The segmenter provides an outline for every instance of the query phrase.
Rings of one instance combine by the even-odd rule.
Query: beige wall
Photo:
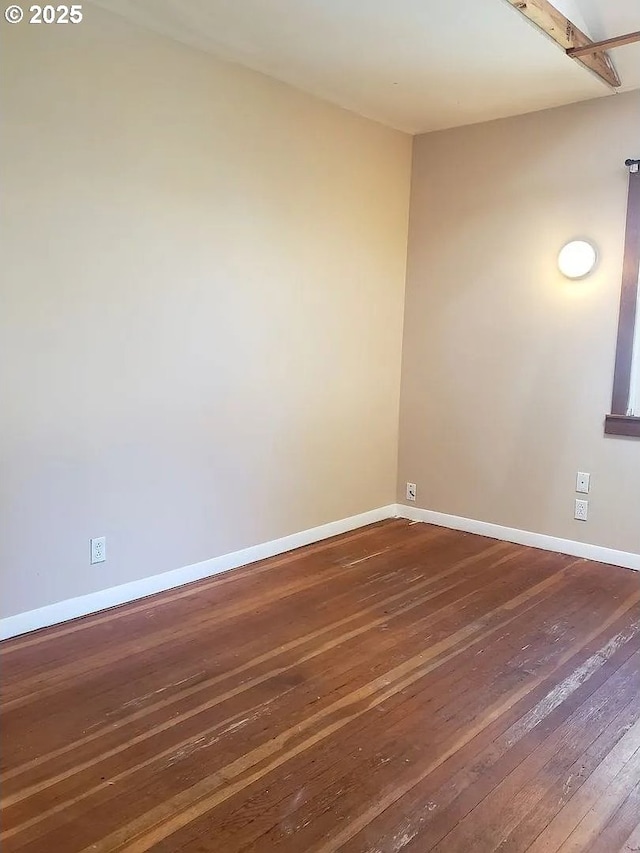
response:
[[[133,27],[93,7],[85,7],[85,21],[79,26],[2,26],[2,165],[3,213],[1,342],[2,384],[0,548],[3,616],[179,567],[393,502],[395,498],[399,381],[411,150],[411,138],[340,110],[273,81]],[[109,560],[103,566],[89,566],[88,539],[106,534]]]
[[[627,180],[624,159],[637,156],[640,139],[640,92],[627,95],[415,138],[404,341],[398,495],[403,500],[406,480],[418,483],[418,507],[640,553],[640,445],[637,440],[603,437],[603,418],[610,404],[621,275]],[[570,283],[557,272],[556,254],[565,241],[579,235],[593,239],[602,252],[598,271],[586,281]],[[592,473],[589,522],[573,521],[575,475],[578,470]]]

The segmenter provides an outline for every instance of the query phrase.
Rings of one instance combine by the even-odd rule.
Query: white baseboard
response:
[[[310,544],[395,516],[398,507],[394,504],[316,527],[275,540],[257,545],[164,573],[78,597],[66,600],[12,616],[0,619],[0,639],[6,639],[113,607],[171,589]]]
[[[396,516],[414,521],[419,521],[532,547],[547,550],[640,571],[640,554],[612,549],[605,547],[502,526],[497,524],[470,519],[404,505],[396,505]]]
[[[0,640],[20,635],[113,607],[171,589],[335,536],[388,518],[397,517],[423,522],[528,546],[561,553],[640,571],[640,555],[590,544],[502,526],[495,524],[441,513],[400,504],[394,504],[330,523],[161,574],[75,598],[55,603],[41,608],[0,619]]]

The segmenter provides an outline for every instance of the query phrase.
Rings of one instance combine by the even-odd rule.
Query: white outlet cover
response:
[[[412,483],[406,483],[406,499],[409,501],[416,501],[417,492],[417,488],[416,484]]]
[[[103,562],[106,560],[106,537],[99,537],[90,539],[91,555],[91,564],[95,564]]]
[[[589,504],[587,500],[575,499],[575,511],[574,516],[575,520],[582,521],[588,521],[588,508]]]
[[[590,489],[590,474],[588,473],[579,472],[577,475],[576,484],[576,493],[588,494]]]

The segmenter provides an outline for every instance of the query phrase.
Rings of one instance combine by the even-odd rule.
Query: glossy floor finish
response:
[[[378,853],[561,851],[604,853],[640,850],[640,575],[633,572],[421,524],[393,520],[117,609],[2,644],[3,706],[2,852],[74,853],[78,851],[268,851]]]

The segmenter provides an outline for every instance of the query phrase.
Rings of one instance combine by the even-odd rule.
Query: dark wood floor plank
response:
[[[401,520],[382,522],[345,534],[325,540],[319,543],[245,566],[204,581],[189,584],[181,588],[149,597],[135,603],[112,608],[100,614],[76,619],[60,625],[6,641],[2,645],[1,654],[5,668],[10,655],[21,652],[20,665],[26,660],[24,653],[26,649],[41,646],[45,647],[38,652],[35,662],[50,663],[66,651],[75,649],[73,645],[67,645],[63,638],[87,630],[87,637],[83,636],[83,645],[96,641],[98,645],[112,634],[103,635],[103,626],[116,623],[119,631],[126,631],[130,620],[135,621],[138,614],[153,610],[155,616],[168,604],[171,608],[166,616],[171,622],[178,610],[176,603],[187,598],[186,613],[193,607],[193,596],[200,598],[210,590],[220,590],[230,585],[237,585],[241,588],[263,574],[273,575],[274,569],[278,569],[275,580],[281,579],[287,570],[293,575],[298,574],[301,561],[325,555],[330,563],[338,552],[348,560],[375,553],[381,541],[392,547],[396,533],[405,538],[413,534]],[[431,535],[436,538],[451,533],[443,529],[432,529]]]
[[[639,741],[640,577],[632,572],[421,524],[392,520],[142,601],[0,644],[4,681],[2,708],[2,852],[177,851],[383,852],[557,850],[566,853],[628,849],[638,837]]]
[[[353,593],[348,608],[336,606],[330,612],[332,623],[327,620],[327,613],[314,632],[316,621],[296,601],[296,613],[305,614],[303,635],[296,636],[300,621],[283,618],[278,612],[264,611],[264,618],[274,623],[274,628],[267,622],[254,640],[255,626],[236,625],[222,629],[218,621],[211,620],[217,627],[214,637],[205,632],[204,638],[196,643],[176,643],[177,648],[162,649],[149,655],[135,655],[132,660],[117,661],[116,666],[95,676],[90,672],[84,680],[70,686],[76,701],[70,708],[66,690],[60,688],[58,697],[49,696],[46,705],[35,703],[16,712],[22,726],[30,724],[33,736],[26,746],[36,753],[34,764],[42,764],[43,747],[37,742],[42,726],[58,708],[65,723],[61,732],[56,729],[54,736],[60,739],[61,752],[65,751],[71,737],[77,740],[77,731],[86,732],[85,741],[99,739],[104,731],[164,706],[227,680],[235,673],[238,678],[258,664],[281,656],[288,648],[303,647],[338,628],[357,624],[361,616],[383,614],[385,605],[395,603],[423,588],[426,594],[439,581],[437,577],[417,578],[421,583],[396,584],[392,593],[388,586],[380,591],[376,600],[367,595],[366,607],[353,611]],[[10,751],[4,758],[6,778],[10,778],[29,762],[29,755],[21,755],[11,761]],[[135,668],[143,665],[155,671],[156,684],[142,683]],[[234,637],[234,632],[242,631],[244,643],[241,655]],[[274,645],[265,651],[264,637],[267,631]],[[12,726],[12,713],[5,708],[6,726]],[[49,734],[47,742],[50,752],[56,750]],[[105,682],[109,685],[113,679],[113,687],[105,693]],[[170,665],[174,658],[177,662],[173,670]],[[252,651],[259,653],[252,658]]]
[[[185,664],[193,660],[193,666],[198,668],[192,677],[199,675],[202,667],[215,668],[224,678],[235,665],[240,655],[236,638],[242,629],[243,643],[242,657],[246,659],[253,648],[257,654],[265,653],[263,636],[267,630],[274,644],[266,654],[278,653],[279,646],[291,641],[302,621],[289,619],[291,604],[285,601],[279,609],[277,599],[270,609],[263,601],[258,612],[251,611],[245,623],[236,612],[234,619],[225,623],[222,608],[216,608],[214,620],[209,611],[209,622],[192,636],[185,638],[184,633],[176,632],[176,640],[146,651],[138,647],[124,659],[114,654],[114,665],[96,672],[95,668],[86,672],[83,678],[77,677],[68,685],[77,698],[80,690],[86,690],[91,701],[87,703],[78,702],[75,707],[81,713],[85,708],[100,720],[100,705],[96,706],[96,693],[109,701],[109,696],[103,684],[114,673],[118,698],[122,703],[124,688],[122,681],[125,671],[131,699],[139,705],[142,689],[151,697],[159,687],[163,693],[174,683],[182,688],[185,677]],[[356,618],[353,608],[355,598],[354,585],[359,583],[361,576],[353,575],[345,580],[347,602],[332,597],[335,584],[325,586],[325,594],[318,605],[317,592],[308,604],[299,597],[294,602],[296,613],[304,614],[304,632],[299,642],[308,642],[314,639],[313,629],[317,626],[318,634],[330,627],[342,612],[347,620]],[[25,699],[18,699],[21,722],[30,714],[36,736],[39,722],[50,719],[58,701],[66,717],[70,716],[64,681],[58,679],[48,684],[46,712],[41,702],[33,702],[34,691]],[[412,582],[395,584],[394,590],[400,598],[404,592],[412,593],[415,588],[416,575],[409,574]],[[89,727],[96,719],[83,718],[73,717],[74,730]],[[390,589],[382,576],[377,592],[378,600],[382,604]],[[139,666],[147,667],[157,681],[141,683]],[[13,704],[5,692],[5,719],[10,725]],[[374,610],[376,589],[367,595],[369,610]],[[432,584],[438,578],[422,577],[424,587]],[[362,566],[362,577],[368,577],[369,567]],[[401,553],[407,548],[402,545],[400,560],[412,556]],[[170,673],[174,678],[167,677],[172,663],[176,668]],[[155,629],[150,625],[147,629],[152,636]],[[394,554],[386,560],[393,563]],[[41,690],[38,694],[41,701],[43,694]],[[34,742],[32,747],[41,752]],[[397,566],[393,575],[398,575]]]
[[[618,804],[640,779],[640,720],[636,720],[601,761],[597,767],[529,848],[536,853],[540,853],[551,848],[565,853],[569,849],[585,849],[589,842],[588,832],[583,844],[578,838],[578,847],[570,840],[574,833],[581,834],[580,827],[592,806],[596,805],[597,817],[601,810],[605,819],[611,814],[606,797],[613,795]]]
[[[350,677],[341,679],[341,683],[345,690],[338,691],[338,693],[345,693],[353,692],[354,681],[353,677]],[[133,808],[135,807],[144,812],[145,803],[141,802],[139,798],[133,800],[129,797],[127,797],[127,802],[125,808]],[[422,651],[417,657],[417,664],[423,663],[425,655]],[[380,677],[377,681],[382,681],[384,685],[388,683],[388,677],[389,673],[386,673],[384,678]],[[300,722],[302,727],[308,728],[308,720],[305,720],[303,716]],[[503,608],[506,607],[511,610],[512,601],[508,599],[507,603],[502,605]],[[533,581],[526,579],[527,584],[530,586]],[[448,631],[444,630],[444,637],[448,636]],[[445,610],[451,610],[450,604]],[[285,734],[287,730],[286,724],[284,727]],[[401,664],[401,668],[405,666],[405,663]],[[229,773],[229,769],[226,769],[225,773]],[[422,641],[421,649],[424,643],[423,641]],[[511,619],[516,618],[513,615]],[[320,713],[326,713],[326,710]],[[200,761],[198,767],[200,767],[201,763]],[[316,716],[319,714],[316,711]],[[296,727],[300,729],[300,726]],[[220,750],[216,750],[217,753]],[[135,786],[137,789],[138,785]],[[215,784],[215,779],[213,781]]]
[[[617,810],[610,815],[605,825],[590,845],[590,853],[609,853],[621,850],[637,826],[640,814],[640,783],[638,783],[623,801]]]
[[[439,721],[453,725],[456,710],[458,717],[454,724],[459,724],[460,715],[466,712],[472,717],[475,712],[473,697],[466,704],[460,702],[460,695],[472,693],[459,667],[452,661],[424,682],[406,689],[379,708],[384,714],[383,720],[375,719],[370,725],[371,731],[359,726],[360,721],[349,724],[337,738],[340,756],[348,759],[354,777],[350,779],[340,778],[340,763],[329,755],[318,755],[314,752],[308,759],[309,767],[296,759],[289,764],[289,777],[311,779],[314,787],[322,786],[320,812],[329,799],[327,785],[333,785],[335,801],[347,802],[342,791],[348,791],[350,796],[356,796],[358,784],[370,778],[378,766],[394,759],[385,769],[393,776],[396,772],[396,764],[415,761],[417,750],[430,745],[415,736],[415,723],[410,723],[417,717],[421,719],[424,731]],[[480,666],[476,668],[476,678],[487,680],[498,695],[505,684],[519,679],[519,662],[508,659],[523,655],[517,642],[509,642],[510,637],[500,637],[491,655],[484,655],[478,659]],[[219,827],[215,837],[224,839],[224,825]],[[312,815],[306,810],[301,821],[306,822]],[[254,811],[268,814],[262,806],[257,805]],[[320,777],[317,772],[326,764],[326,772]],[[238,820],[244,820],[240,810],[236,810]],[[279,794],[284,786],[278,786],[274,795]],[[373,744],[377,755],[369,754]],[[251,826],[255,828],[259,821],[254,819]],[[307,805],[315,803],[307,797]],[[445,732],[443,726],[440,730],[443,738]],[[501,676],[504,684],[498,684]]]
[[[323,790],[321,795],[307,803],[299,821],[310,826],[306,834],[318,831],[323,822],[318,818],[333,801],[331,815],[324,815],[328,820],[347,812],[359,801],[367,801],[369,794],[358,790],[375,778],[375,783],[381,790],[387,776],[389,789],[396,790],[399,784],[399,776],[414,772],[414,767],[426,764],[434,757],[428,754],[430,746],[428,735],[421,741],[422,732],[438,729],[438,748],[443,749],[450,724],[455,724],[461,731],[473,723],[477,708],[477,685],[484,682],[489,685],[484,695],[484,700],[489,701],[493,692],[496,698],[521,681],[523,668],[529,676],[535,674],[525,659],[536,649],[531,647],[523,653],[518,644],[510,646],[507,639],[499,638],[489,653],[478,659],[487,666],[474,666],[473,678],[470,682],[468,670],[461,674],[458,666],[452,663],[452,671],[456,676],[449,684],[444,679],[437,685],[436,694],[428,708],[404,703],[399,710],[409,723],[398,735],[388,716],[383,720],[385,737],[365,736],[362,740],[351,735],[341,752],[353,769],[349,776],[329,778],[336,765],[330,766],[321,783],[323,788],[330,784],[334,791]],[[309,774],[304,769],[293,766],[294,778],[307,778]],[[539,637],[540,651],[548,645],[548,638]],[[376,748],[373,755],[368,755],[368,746],[372,742]],[[421,729],[416,732],[415,720],[420,720]],[[385,743],[386,735],[395,737],[394,741]],[[274,826],[272,834],[278,834],[278,827]],[[426,691],[417,694],[421,699]],[[316,769],[321,762],[315,760]],[[310,844],[309,838],[302,841]]]
[[[619,853],[637,853],[640,849],[640,823],[638,823],[632,833],[626,841],[621,847]]]
[[[460,630],[431,647],[430,654],[422,653],[341,700],[307,719],[302,726],[297,726],[297,735],[300,730],[311,731],[310,735],[296,738],[297,743],[282,751],[277,739],[268,752],[269,761],[256,771],[245,774],[246,764],[244,760],[238,765],[228,765],[224,770],[225,780],[231,772],[237,781],[221,790],[216,774],[206,778],[176,798],[183,805],[189,804],[186,814],[191,821],[195,816],[205,813],[213,804],[217,805],[256,779],[261,778],[287,761],[332,735],[337,731],[396,694],[403,688],[411,685],[438,666],[465,651],[485,636],[501,629],[518,615],[514,615],[502,621],[497,621],[477,638],[467,639],[468,629]],[[141,836],[139,846],[155,844],[159,836],[169,828],[175,829],[184,824],[186,816],[175,816],[162,827],[156,825],[157,820],[171,804],[166,802],[153,811],[145,813],[142,819],[131,822],[130,826],[115,835],[134,832]],[[490,614],[494,617],[502,617],[504,608],[511,609],[510,603],[497,608]],[[262,763],[266,757],[261,750],[251,760],[255,767],[257,759]],[[538,594],[541,583],[527,592],[527,598]],[[423,666],[424,657],[436,659]],[[327,724],[326,719],[328,712],[335,718]],[[115,839],[109,838],[108,845]]]
[[[551,762],[518,793],[525,797],[517,811],[517,798],[510,804],[511,822],[503,824],[504,839],[497,849],[504,853],[528,849],[591,777],[603,760],[628,730],[637,723],[640,712],[637,700],[637,687],[635,694],[625,708],[594,738],[592,732],[578,745],[578,749],[586,744],[586,750],[571,763],[571,751],[559,749],[557,760]],[[612,681],[608,689],[612,692],[617,685]],[[608,813],[603,810],[602,817],[605,822]],[[614,706],[614,702],[610,697],[610,705]],[[597,721],[593,727],[598,731]]]
[[[436,851],[472,849],[480,851],[505,850],[504,841],[522,813],[534,810],[550,779],[564,778],[561,796],[573,779],[579,780],[588,775],[616,744],[623,734],[625,725],[633,725],[640,715],[635,700],[640,683],[638,679],[629,684],[630,677],[635,675],[636,660],[633,668],[624,673],[618,681],[626,687],[615,696],[615,701],[609,701],[614,686],[609,684],[541,744],[472,810],[435,846],[424,848]]]
[[[357,817],[351,820],[347,828],[341,831],[338,836],[342,845],[354,835],[355,830],[364,829],[378,815],[384,812],[389,806],[408,794],[410,790],[426,776],[432,772],[432,768],[428,766],[427,773],[421,772],[416,779],[412,779],[405,785],[394,785],[388,793],[382,796]],[[560,693],[560,698],[564,700],[564,686],[562,682],[553,689],[543,698],[541,711],[537,706],[531,711],[533,719],[529,719],[530,714],[525,716],[519,726],[535,726],[548,710],[548,701],[557,702],[557,694]],[[479,734],[473,725],[460,741],[456,745],[458,751],[463,748]],[[594,649],[596,661],[601,658],[601,632],[597,629],[593,633],[598,642],[598,648]],[[637,597],[626,603],[627,613],[632,606],[637,606]],[[537,684],[533,679],[524,689],[529,690]],[[574,657],[575,649],[569,653],[569,658]],[[571,674],[568,679],[573,683],[574,679]],[[509,708],[509,702],[500,709]],[[577,666],[574,660],[572,670]]]
[[[8,680],[4,687],[4,703],[6,708],[21,707],[31,701],[31,697],[36,690],[42,698],[59,689],[61,684],[74,681],[86,673],[94,673],[100,667],[164,646],[171,647],[177,642],[184,644],[199,638],[211,622],[211,608],[196,598],[188,622],[172,620],[170,624],[163,626],[146,623],[123,635],[117,644],[103,644],[92,654],[86,651],[82,656],[71,656],[58,663],[56,684],[50,685],[50,671],[42,667],[32,675],[24,675],[17,681]],[[281,578],[277,584],[270,584],[268,576],[260,575],[260,583],[254,582],[243,596],[236,583],[225,601],[217,601],[215,627],[231,622],[236,625],[243,617],[252,616],[260,609],[275,603],[281,610],[295,605],[300,594],[318,587],[326,588],[341,582],[350,590],[370,571],[370,560],[359,560],[316,565],[314,571],[301,572],[284,582]]]
[[[194,687],[184,686],[175,697],[163,698],[138,710],[133,710],[126,717],[110,722],[103,728],[78,738],[64,749],[67,753],[75,747],[75,754],[70,756],[71,768],[86,756],[78,754],[78,747],[94,744],[104,753],[104,748],[113,736],[115,744],[128,743],[141,731],[146,738],[158,721],[153,714],[166,712],[160,719],[160,726],[164,721],[174,727],[178,713],[185,710],[191,715],[200,710],[205,711],[220,703],[229,692],[243,692],[250,689],[253,684],[274,680],[277,686],[289,670],[296,671],[307,661],[323,655],[333,647],[338,647],[371,630],[388,624],[389,620],[401,620],[405,615],[418,609],[423,615],[443,604],[451,609],[451,602],[460,601],[460,593],[453,592],[450,598],[451,584],[432,584],[427,580],[423,589],[420,584],[414,585],[408,600],[401,594],[394,595],[396,607],[389,611],[387,603],[382,602],[383,609],[370,608],[365,615],[378,615],[373,619],[353,622],[344,619],[335,624],[339,630],[335,636],[321,634],[322,642],[314,643],[301,654],[297,652],[293,657],[282,660],[281,648],[275,649],[278,653],[275,668],[273,659],[268,656],[263,660],[249,662],[248,672],[254,677],[247,677],[247,668],[241,666],[235,670],[238,682],[231,681],[223,675],[199,682]],[[197,704],[194,698],[207,699],[202,694],[206,687],[214,688],[213,699]],[[382,652],[387,642],[395,643],[394,632],[389,632],[380,648]],[[133,730],[129,724],[125,734],[121,735],[122,724],[139,723],[140,728]],[[483,583],[483,578],[478,578],[467,596],[474,595],[475,583]],[[462,561],[469,569],[472,557],[467,557]],[[60,749],[52,756],[60,763]],[[10,772],[6,777],[11,780],[14,774]],[[185,707],[181,706],[182,701],[190,703]],[[403,636],[398,636],[398,642],[402,642]],[[349,664],[350,656],[343,659]],[[22,787],[27,784],[22,778]],[[365,646],[370,640],[364,639]]]
[[[549,693],[537,697],[538,701],[516,720],[511,717],[500,719],[487,738],[490,742],[483,748],[483,739],[473,738],[468,749],[462,748],[444,765],[428,776],[397,802],[396,807],[388,809],[378,819],[367,826],[345,849],[351,851],[367,849],[370,839],[377,836],[404,839],[406,847],[415,837],[414,849],[430,849],[448,835],[492,790],[536,753],[538,746],[557,736],[575,719],[581,726],[608,701],[610,687],[601,688],[629,654],[626,646],[581,684],[575,684],[575,692],[565,694],[564,701],[552,708],[548,701]],[[479,820],[472,822],[473,826],[491,826]],[[623,672],[620,680],[625,682],[628,674]],[[629,701],[628,695],[621,698],[622,704]],[[617,706],[609,711],[615,714]]]

